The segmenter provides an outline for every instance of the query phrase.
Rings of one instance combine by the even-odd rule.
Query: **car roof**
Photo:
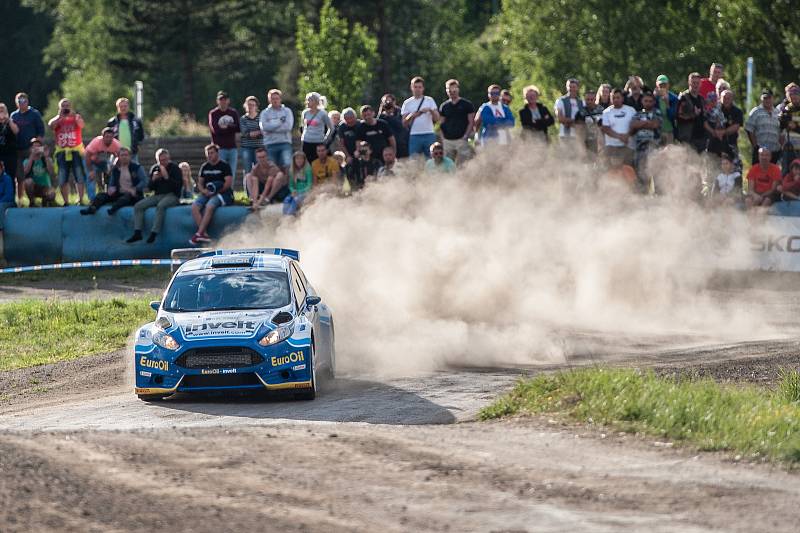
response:
[[[292,260],[290,257],[257,253],[238,253],[236,254],[223,254],[196,258],[183,263],[176,273],[176,276],[190,273],[194,275],[215,271],[236,269],[237,270],[261,271],[288,272],[289,266]]]

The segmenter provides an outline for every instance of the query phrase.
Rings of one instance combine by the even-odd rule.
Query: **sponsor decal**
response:
[[[139,337],[144,339],[149,338],[150,338],[150,331],[147,329],[142,329],[141,331],[140,329]]]
[[[751,250],[755,252],[783,252],[796,253],[800,252],[800,235],[772,235],[764,237],[751,237]]]
[[[141,356],[139,361],[139,365],[143,367],[150,368],[163,371],[169,371],[169,364],[167,361],[159,360],[154,360],[150,359],[145,356]]]
[[[200,373],[204,375],[215,374],[233,374],[237,373],[237,369],[202,369]]]
[[[306,365],[304,364],[300,364],[302,365],[296,365],[292,367],[293,372],[294,371],[298,371],[306,369]]]
[[[148,371],[140,371],[139,374],[144,377],[151,377],[152,375],[152,373]]]
[[[184,337],[214,336],[235,335],[253,335],[257,329],[259,322],[251,320],[230,320],[226,321],[209,321],[183,326]]]
[[[271,362],[272,366],[279,366],[284,365],[290,363],[294,363],[304,361],[304,353],[301,351],[296,351],[284,356],[275,357],[271,357]]]

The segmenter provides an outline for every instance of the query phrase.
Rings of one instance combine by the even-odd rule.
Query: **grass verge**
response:
[[[130,334],[140,325],[153,318],[154,313],[148,304],[153,298],[126,299],[114,298],[109,300],[96,300],[88,301],[28,300],[0,304],[0,371],[3,371],[73,359],[84,356],[110,352],[124,347]]]
[[[678,380],[658,376],[651,371],[593,368],[541,375],[518,383],[511,392],[480,412],[480,418],[485,420],[518,414],[557,413],[576,420],[613,427],[626,432],[638,432],[689,443],[703,450],[724,450],[746,455],[796,463],[800,461],[800,372],[785,370],[775,391],[749,386],[721,385],[709,379],[697,380]]]

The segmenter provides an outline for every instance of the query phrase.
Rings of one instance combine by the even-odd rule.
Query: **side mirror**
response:
[[[321,298],[318,296],[307,296],[305,302],[307,307],[311,307],[317,305],[321,302]]]
[[[158,311],[160,307],[160,301],[151,301],[149,305],[154,311]]]

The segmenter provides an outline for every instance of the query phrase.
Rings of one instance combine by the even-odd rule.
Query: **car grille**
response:
[[[257,385],[263,385],[254,373],[243,373],[241,374],[223,374],[201,375],[185,375],[181,383],[181,389],[203,387],[237,387]]]
[[[263,357],[252,349],[241,347],[215,347],[213,348],[201,348],[189,350],[180,356],[175,363],[179,366],[191,369],[218,368],[238,368],[251,366],[259,364],[263,361]]]

